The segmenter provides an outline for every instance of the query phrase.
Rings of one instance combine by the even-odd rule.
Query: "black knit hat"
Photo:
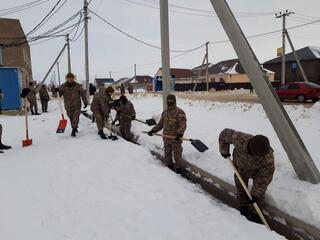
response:
[[[262,135],[256,135],[249,140],[248,147],[249,152],[253,155],[255,155],[261,157],[265,155],[269,152],[270,148],[270,143],[267,137],[266,137]]]
[[[176,99],[175,95],[171,94],[170,93],[167,97],[167,105],[170,106],[171,104],[171,106],[176,104]]]

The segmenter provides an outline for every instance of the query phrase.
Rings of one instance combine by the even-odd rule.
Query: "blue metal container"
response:
[[[154,92],[158,92],[163,90],[162,87],[162,76],[156,76],[155,78],[154,76],[153,83],[153,90]],[[170,87],[171,91],[174,91],[175,81],[176,79],[174,75],[171,75]]]
[[[2,103],[2,109],[7,110],[17,110],[22,108],[22,101],[20,96],[22,85],[20,70],[19,68],[0,67],[0,87],[4,96]]]

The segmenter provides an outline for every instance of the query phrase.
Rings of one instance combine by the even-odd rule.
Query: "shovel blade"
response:
[[[198,139],[194,139],[196,140],[190,140],[192,145],[200,152],[204,152],[209,149],[203,142]]]
[[[64,120],[60,120],[59,123],[56,133],[64,133],[67,125],[67,120],[63,119]]]
[[[146,123],[148,126],[153,126],[157,124],[155,120],[153,119],[148,119],[147,118]]]
[[[107,137],[113,141],[118,140],[118,137],[114,135],[109,135],[111,136]]]
[[[27,139],[22,141],[22,145],[23,147],[27,147],[32,145],[32,139]]]

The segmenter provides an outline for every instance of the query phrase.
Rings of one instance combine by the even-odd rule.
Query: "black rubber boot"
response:
[[[11,149],[11,146],[7,146],[1,143],[0,144],[0,150],[6,150]]]
[[[175,171],[177,174],[181,175],[182,173],[182,171],[183,169],[179,167],[180,168],[176,168]]]
[[[75,132],[78,133],[78,128],[75,128]]]
[[[98,133],[99,136],[100,134],[101,139],[107,140],[109,138],[104,134],[103,130],[99,130]]]
[[[76,137],[76,128],[73,128],[72,131],[71,135],[72,137]]]
[[[36,115],[42,115],[36,111],[35,114]]]
[[[34,113],[35,112],[31,111],[31,115],[34,115]]]

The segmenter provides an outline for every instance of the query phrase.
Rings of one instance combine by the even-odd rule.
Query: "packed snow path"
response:
[[[32,147],[22,148],[20,140],[24,139],[24,117],[0,117],[0,121],[4,126],[3,138],[5,143],[12,144],[13,149],[0,156],[0,185],[1,189],[0,208],[0,239],[20,240],[25,239],[66,239],[70,240],[121,239],[193,239],[238,239],[267,239],[284,239],[273,232],[269,232],[264,226],[250,223],[235,210],[227,207],[207,195],[198,187],[188,182],[161,165],[145,148],[128,143],[121,139],[116,142],[99,140],[94,124],[82,117],[79,137],[70,138],[70,129],[61,135],[55,133],[59,118],[57,105],[49,106],[50,113],[30,118],[30,135],[34,143]]]

